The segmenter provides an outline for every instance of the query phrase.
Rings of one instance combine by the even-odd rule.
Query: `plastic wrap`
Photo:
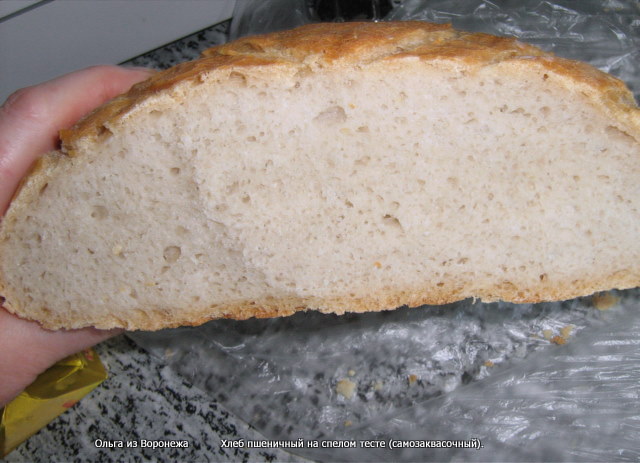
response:
[[[629,290],[594,299],[587,298],[558,303],[513,305],[502,303],[486,304],[464,301],[452,305],[343,316],[303,313],[284,319],[212,322],[200,327],[131,334],[132,338],[251,425],[268,439],[290,441],[296,439],[356,443],[355,449],[312,448],[306,445],[291,452],[318,460],[523,461],[637,461],[640,456],[640,290]],[[565,57],[581,59],[621,78],[638,94],[640,90],[640,10],[636,2],[467,1],[463,2],[407,0],[397,3],[386,19],[415,19],[452,23],[456,28],[514,36]],[[313,11],[305,1],[240,2],[232,28],[232,36],[260,33],[313,21]],[[483,448],[432,448],[471,442]],[[385,448],[363,448],[365,439]]]

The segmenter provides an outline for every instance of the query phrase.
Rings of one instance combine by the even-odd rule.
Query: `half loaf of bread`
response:
[[[210,319],[282,316],[306,309],[338,313],[390,309],[402,305],[441,304],[472,297],[487,301],[533,302],[567,299],[611,288],[628,288],[640,285],[640,112],[624,83],[585,64],[558,58],[512,39],[459,32],[446,25],[408,22],[317,24],[275,34],[245,38],[207,51],[201,59],[161,72],[93,112],[62,136],[62,150],[45,155],[26,179],[0,226],[0,293],[8,310],[54,329],[83,327],[149,329],[202,323]]]

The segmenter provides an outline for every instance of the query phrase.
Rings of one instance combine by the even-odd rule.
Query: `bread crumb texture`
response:
[[[62,132],[63,148],[42,158],[24,182],[0,226],[0,290],[8,310],[52,328],[84,327],[146,329],[199,324],[211,319],[282,316],[307,309],[338,313],[390,309],[403,305],[442,304],[470,297],[488,301],[534,302],[567,299],[609,289],[636,287],[640,280],[640,112],[624,83],[587,65],[562,59],[511,39],[454,31],[449,25],[405,22],[318,24],[264,36],[251,37],[208,50],[201,59],[159,73],[90,114],[71,129]]]

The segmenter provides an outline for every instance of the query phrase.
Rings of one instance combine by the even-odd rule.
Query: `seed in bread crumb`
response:
[[[347,420],[344,422],[344,426],[347,427],[352,426],[352,424],[353,424],[351,420]]]
[[[355,376],[356,373],[355,370],[351,369],[349,371],[348,369],[347,375],[351,377]]]
[[[375,263],[374,261],[374,266],[379,269],[382,268],[382,264],[378,261],[376,261]]]
[[[119,256],[121,255],[123,251],[123,247],[122,246],[118,244],[119,245],[114,245],[112,249],[112,254],[115,256]]]
[[[549,340],[551,340],[553,336],[553,331],[549,329],[546,329],[542,331],[542,332],[544,339]]]
[[[408,380],[409,386],[411,386],[417,382],[418,378],[415,374],[412,374],[408,376]]]
[[[343,379],[338,382],[336,388],[336,393],[340,395],[347,399],[351,399],[353,396],[357,386],[355,382],[353,382],[348,379]]]
[[[488,360],[484,362],[484,366],[487,367],[492,367],[494,366],[494,362],[493,362],[489,360]]]
[[[592,296],[592,302],[593,306],[599,310],[608,310],[619,302],[619,298],[610,292],[606,292],[602,293],[597,293]]]
[[[567,339],[561,336],[553,336],[550,341],[553,343],[558,345],[562,345],[566,344],[567,340]]]
[[[380,381],[376,381],[373,385],[373,387],[374,391],[378,391],[382,389],[383,383]]]

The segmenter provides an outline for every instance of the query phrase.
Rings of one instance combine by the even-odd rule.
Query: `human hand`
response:
[[[130,88],[133,84],[149,77],[152,71],[140,69],[130,69],[114,66],[96,66],[60,77],[42,84],[17,91],[0,107],[0,215],[4,214],[20,181],[37,157],[58,147],[58,130],[71,127],[76,121],[99,105]],[[106,331],[90,328],[75,330],[48,331],[44,329],[37,323],[18,318],[0,307],[0,398],[0,407],[8,402],[34,381],[37,376],[60,359],[100,342],[121,332],[117,330]]]

